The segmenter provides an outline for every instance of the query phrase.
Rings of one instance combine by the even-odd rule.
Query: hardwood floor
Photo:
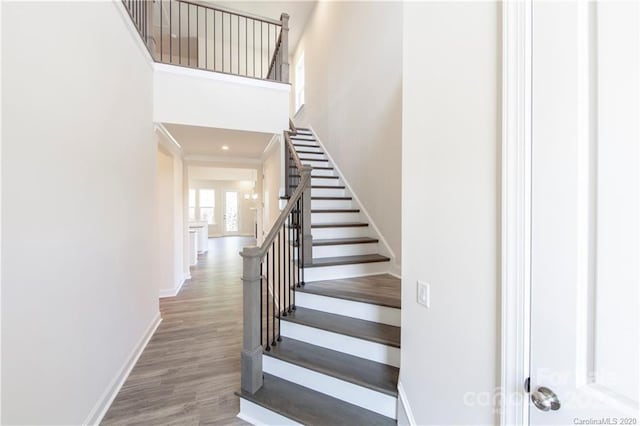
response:
[[[242,425],[248,424],[235,417],[239,411],[239,399],[233,392],[240,389],[240,357],[242,337],[242,285],[241,281],[242,261],[238,254],[242,247],[254,243],[254,239],[243,237],[228,237],[209,240],[209,253],[199,257],[198,265],[192,269],[192,279],[186,283],[177,297],[161,299],[160,305],[163,321],[140,358],[103,420],[102,425],[197,425],[201,424]]]

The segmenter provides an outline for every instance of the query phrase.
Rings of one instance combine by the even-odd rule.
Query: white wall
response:
[[[289,85],[174,66],[161,64],[154,64],[154,121],[159,122],[269,133],[279,133],[288,128],[289,112]]]
[[[156,149],[152,125],[152,69],[137,39],[130,33],[119,2],[15,2],[2,4],[2,67],[3,81],[2,112],[2,229],[2,424],[76,424],[97,420],[122,369],[147,332],[152,330],[158,315],[157,284],[153,282]]]
[[[291,64],[291,72],[295,83],[295,65],[303,51],[305,58],[305,106],[295,119],[297,126],[312,125],[395,254],[397,264],[401,259],[401,219],[402,79],[402,2],[319,2],[308,22]]]
[[[493,392],[499,381],[498,253],[499,207],[499,6],[494,2],[426,2],[404,4],[403,45],[402,243],[403,247],[402,282],[402,351],[400,379],[417,424],[494,424]],[[431,305],[428,309],[416,303],[416,280],[423,280],[431,284]],[[465,397],[475,402],[487,400],[486,404],[466,404]]]

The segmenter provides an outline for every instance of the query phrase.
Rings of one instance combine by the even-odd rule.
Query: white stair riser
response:
[[[309,282],[334,279],[340,279],[377,274],[388,273],[390,266],[390,262],[375,262],[371,263],[367,263],[321,267],[305,268],[305,282]]]
[[[322,160],[326,159],[326,156],[321,152],[314,153],[310,153],[304,152],[306,153],[301,153],[297,154],[301,157],[304,157],[318,160]],[[305,151],[310,151],[314,150],[312,148],[306,149],[306,147],[302,148],[300,148],[300,150]]]
[[[396,419],[396,410],[397,398],[345,381],[272,357],[263,354],[263,371],[283,379],[363,408],[393,419]]]
[[[347,209],[352,208],[352,200],[346,199],[342,200],[311,200],[311,206],[312,210],[315,209]]]
[[[316,169],[312,171],[312,177],[319,176],[335,176],[335,170],[331,169],[330,170],[320,169]]]
[[[335,314],[399,327],[401,324],[401,313],[400,309],[372,304],[341,299],[319,295],[301,292],[296,292],[296,306],[302,307]]]
[[[369,231],[368,227],[343,227],[337,228],[312,228],[312,235],[314,239],[322,239],[345,238],[365,237],[368,236]]]
[[[337,188],[312,188],[311,193],[313,197],[341,197],[345,196],[345,189]]]
[[[342,245],[320,246],[313,246],[313,258],[319,258],[357,255],[374,254],[379,253],[378,247],[378,243],[371,243],[367,244],[348,244]],[[297,260],[297,251],[292,257]]]
[[[313,167],[331,167],[330,163],[327,161],[319,161],[311,160],[301,159],[301,163],[304,165],[309,165]]]
[[[372,254],[379,253],[378,243],[368,243],[364,244],[349,244],[325,246],[313,246],[313,257],[316,258],[333,257]]]
[[[321,147],[317,145],[313,146],[307,146],[309,145],[313,145],[316,143],[309,141],[311,142],[307,142],[299,141],[294,143],[297,145],[294,145],[296,149],[296,151],[308,151],[319,152],[323,152]],[[300,145],[305,145],[303,146]]]
[[[342,185],[339,179],[328,178],[324,178],[312,177],[311,183],[313,187],[315,185],[330,186],[340,186]]]
[[[240,411],[237,416],[241,419],[253,425],[264,426],[272,425],[293,426],[302,426],[301,424],[261,406],[243,398],[240,398]]]
[[[323,330],[308,326],[285,321],[281,321],[281,335],[287,337],[348,354],[393,366],[399,367],[400,363],[400,349],[395,347],[390,346]]]
[[[338,212],[324,213],[311,213],[311,220],[312,224],[333,223],[345,223],[360,222],[360,214],[355,212],[346,212],[342,213]]]

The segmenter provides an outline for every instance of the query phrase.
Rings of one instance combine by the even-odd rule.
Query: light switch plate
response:
[[[428,308],[430,307],[430,284],[421,281],[417,281],[417,302],[422,305]]]

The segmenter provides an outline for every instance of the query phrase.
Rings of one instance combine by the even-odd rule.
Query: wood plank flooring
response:
[[[238,254],[242,247],[254,243],[254,239],[242,237],[228,237],[209,240],[209,253],[199,257],[198,265],[191,270],[192,279],[186,283],[178,296],[161,300],[160,305],[163,321],[140,358],[103,420],[102,425],[199,425],[203,424],[240,425],[248,424],[235,417],[239,411],[239,398],[233,393],[240,388],[240,357],[242,337],[242,285],[241,281],[242,261]]]

